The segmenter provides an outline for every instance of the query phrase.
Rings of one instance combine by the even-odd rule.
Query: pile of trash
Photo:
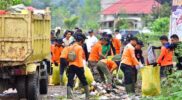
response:
[[[93,82],[90,88],[90,92],[91,100],[131,100],[129,99],[134,100],[139,100],[140,97],[138,96],[134,96],[136,95],[132,96],[127,94],[125,90],[125,87],[120,85],[117,85],[113,88],[112,89],[108,89],[106,84],[105,83]],[[85,97],[84,90],[82,89],[76,89],[78,90],[74,91],[74,96],[78,99],[84,99]]]
[[[46,10],[38,9],[35,8],[31,6],[28,6],[28,7],[23,4],[17,4],[19,5],[12,6],[5,10],[0,10],[0,15],[9,14],[28,14],[29,12],[33,12],[34,15],[46,15],[46,14],[51,12],[49,11],[47,7],[47,12]]]

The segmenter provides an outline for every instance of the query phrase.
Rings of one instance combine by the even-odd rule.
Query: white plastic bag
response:
[[[156,63],[156,58],[157,60],[156,55],[153,48],[151,47],[153,46],[149,46],[148,49],[148,58],[147,56],[148,63],[149,65],[155,63]]]

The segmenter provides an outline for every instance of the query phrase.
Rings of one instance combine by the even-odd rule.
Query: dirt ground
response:
[[[65,97],[66,95],[66,87],[60,86],[49,86],[49,90],[47,95],[40,95],[39,100],[60,100],[61,98],[59,97]],[[17,95],[16,90],[9,89],[6,94],[0,94],[0,100],[18,100],[18,96]],[[27,100],[25,99],[20,99],[23,100]]]

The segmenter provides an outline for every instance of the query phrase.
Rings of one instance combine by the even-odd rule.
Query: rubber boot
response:
[[[63,77],[64,76],[60,75],[60,85],[64,86],[62,85],[64,85],[63,81]]]
[[[85,93],[85,99],[88,100],[89,100],[90,96],[89,91],[89,87],[87,86],[83,86]]]
[[[72,88],[68,86],[67,87],[67,99],[73,99],[73,97]]]
[[[129,94],[131,93],[135,93],[135,89],[134,84],[129,84],[125,85],[126,92]]]

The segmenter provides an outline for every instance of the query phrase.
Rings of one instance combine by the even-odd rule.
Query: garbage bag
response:
[[[111,59],[115,56],[108,56],[107,59],[109,60],[113,60]]]
[[[66,86],[68,81],[67,74],[66,76],[66,71],[64,71],[63,76],[63,85],[65,85]]]
[[[155,67],[151,66],[146,66],[140,70],[142,78],[142,95],[145,96],[155,96],[160,94],[161,93],[160,80],[160,67],[158,66]]]
[[[122,70],[118,69],[118,71],[116,70],[114,70],[112,74],[113,74],[114,77],[116,77],[121,80],[124,78],[124,74],[123,74]]]
[[[52,84],[57,85],[61,84],[60,83],[60,67],[59,66],[55,66],[53,63],[52,68],[53,66],[53,71],[52,80]]]
[[[148,51],[147,55],[148,53],[147,60],[148,65],[150,65],[154,63],[156,63],[157,60],[155,51],[154,50],[151,45],[150,47],[149,45],[148,50]]]
[[[94,79],[93,75],[91,71],[88,67],[84,67],[84,72],[86,73],[84,73],[87,81],[90,86],[91,84],[94,80]],[[66,73],[67,72],[64,72],[63,77],[63,81],[64,85],[66,85],[68,81],[68,79]],[[76,80],[75,85],[74,89],[75,88],[77,88],[79,86],[80,82],[78,78],[74,79]]]
[[[91,71],[88,67],[84,67],[84,69],[85,73],[84,73],[86,77],[86,79],[89,85],[91,85],[91,84],[94,80],[94,79],[93,75]]]

